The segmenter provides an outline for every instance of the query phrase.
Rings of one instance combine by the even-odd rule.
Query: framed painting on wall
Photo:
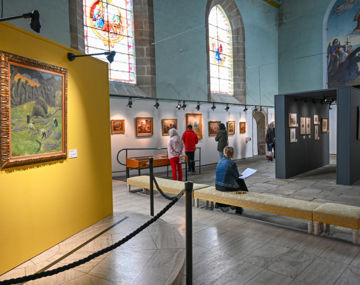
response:
[[[321,121],[321,132],[323,133],[327,133],[328,131],[328,118],[322,118]]]
[[[172,127],[173,128],[177,129],[177,119],[162,119],[161,124],[162,132],[162,136],[169,136],[169,131]]]
[[[311,135],[311,117],[306,117],[306,124],[305,129],[306,127],[306,133],[307,135]]]
[[[298,127],[297,118],[297,113],[289,113],[289,127]]]
[[[296,133],[296,128],[291,128],[289,129],[290,131],[290,143],[295,143],[297,142]]]
[[[319,125],[315,125],[314,128],[314,139],[316,140],[320,140],[319,131]]]
[[[193,130],[197,135],[199,139],[202,139],[202,114],[191,113],[187,113],[186,116],[186,128],[188,125],[192,125],[193,129]]]
[[[114,134],[125,134],[125,120],[111,120],[111,133]]]
[[[300,117],[300,135],[305,135],[306,133],[306,118],[304,117]]]
[[[246,133],[246,122],[241,122],[239,123],[240,133]]]
[[[235,121],[227,121],[227,129],[228,135],[234,135],[235,133]]]
[[[318,125],[319,123],[319,116],[317,115],[315,115],[313,116],[314,120],[314,125]]]
[[[1,125],[0,129],[1,141],[1,167],[3,168],[67,158],[67,70],[63,68],[16,55],[0,51],[0,68],[1,72],[0,79]]]
[[[217,133],[219,128],[219,124],[222,122],[218,121],[209,121],[208,124],[208,130],[209,136],[216,136]]]
[[[137,117],[135,118],[136,132],[136,136],[139,137],[144,137],[153,136],[153,118],[151,117]]]

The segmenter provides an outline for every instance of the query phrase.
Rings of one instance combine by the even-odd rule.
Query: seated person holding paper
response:
[[[237,166],[235,162],[230,159],[233,157],[234,152],[233,148],[229,146],[225,147],[223,152],[225,156],[219,162],[216,169],[216,173],[215,186],[216,190],[224,192],[247,192],[248,190],[245,183],[243,179],[239,178],[240,174],[239,174]],[[220,207],[224,211],[228,210],[227,206],[223,204],[217,203],[215,207]],[[242,207],[236,207],[236,213],[241,214],[242,212]]]

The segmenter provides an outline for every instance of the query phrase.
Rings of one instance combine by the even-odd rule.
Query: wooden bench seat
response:
[[[245,194],[237,194],[233,192],[224,192],[218,191],[213,187],[207,187],[194,192],[194,198],[197,199],[220,203],[233,206],[241,207],[254,210],[296,218],[303,219],[308,221],[308,232],[312,233],[313,210],[321,205],[320,203],[305,201],[268,194],[254,193],[250,192]]]
[[[185,187],[185,182],[155,177],[156,181],[158,182],[159,186],[164,193],[172,194],[176,195],[182,191]],[[137,176],[128,178],[127,181],[128,189],[131,193],[131,188],[132,186],[149,190],[150,188],[150,176],[144,175],[140,176]],[[208,185],[204,184],[200,184],[194,183],[193,186],[193,190],[198,190],[204,188],[209,187]],[[154,190],[158,190],[157,189],[154,183]]]
[[[317,236],[320,232],[320,228],[321,224],[327,224],[327,231],[330,231],[329,225],[333,225],[338,226],[349,228],[353,230],[353,243],[357,244],[359,240],[360,218],[360,207],[334,203],[326,203],[321,205],[314,209],[313,220],[315,224],[315,228],[314,232]]]

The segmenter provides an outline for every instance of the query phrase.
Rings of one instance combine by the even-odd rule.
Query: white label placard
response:
[[[70,150],[69,151],[69,158],[77,158],[78,156],[78,154],[77,149],[72,149]]]

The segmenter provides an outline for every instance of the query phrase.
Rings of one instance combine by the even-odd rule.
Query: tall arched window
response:
[[[84,16],[84,29],[85,53],[98,53],[113,50],[117,52],[114,60],[109,69],[109,79],[113,81],[132,83],[136,84],[136,70],[135,57],[134,34],[133,5],[132,0],[83,0]],[[105,56],[98,56],[99,59],[106,61]]]
[[[234,94],[233,69],[233,53],[232,32],[229,20],[225,12],[220,5],[215,5],[210,11],[208,21],[209,48],[210,76],[210,93],[217,93],[233,95]]]

